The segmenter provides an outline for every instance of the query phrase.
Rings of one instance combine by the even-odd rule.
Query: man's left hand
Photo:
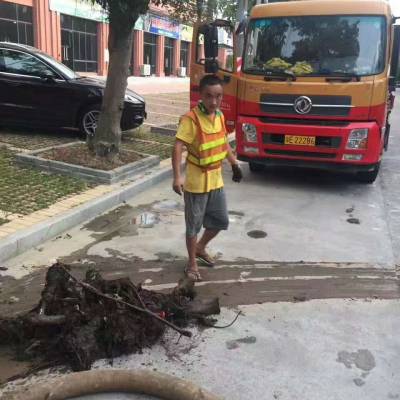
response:
[[[232,179],[233,181],[239,183],[243,178],[243,174],[241,169],[239,165],[237,164],[232,164],[232,170],[233,174]]]

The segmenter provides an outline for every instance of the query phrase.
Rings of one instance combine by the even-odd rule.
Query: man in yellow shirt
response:
[[[173,190],[180,195],[184,194],[185,205],[186,243],[189,259],[185,272],[188,277],[196,281],[201,281],[201,276],[198,269],[197,258],[209,267],[213,266],[214,262],[206,251],[206,246],[219,232],[228,228],[229,221],[225,195],[223,188],[222,169],[222,161],[227,158],[232,167],[234,182],[240,182],[242,178],[242,172],[234,155],[227,139],[227,133],[223,114],[219,109],[223,95],[222,81],[215,75],[207,75],[202,78],[199,86],[201,102],[181,119],[176,136],[172,160],[174,176],[173,185]],[[182,154],[185,146],[188,152],[185,181],[182,177],[181,170]],[[197,236],[203,225],[205,229],[203,236],[197,242]]]

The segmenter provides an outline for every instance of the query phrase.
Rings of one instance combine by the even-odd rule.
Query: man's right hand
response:
[[[183,191],[183,179],[181,178],[175,178],[173,182],[173,189],[178,195],[182,195]]]

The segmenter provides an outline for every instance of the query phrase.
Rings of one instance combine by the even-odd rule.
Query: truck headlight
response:
[[[247,142],[250,142],[257,143],[257,130],[255,125],[247,123],[243,123],[242,125],[242,129],[245,135],[245,138]]]
[[[127,94],[125,94],[125,96],[124,100],[127,102],[135,104],[139,104],[140,102],[141,101],[131,95]]]
[[[351,131],[347,142],[346,149],[352,149],[359,150],[366,149],[367,147],[368,138],[369,130],[368,128],[364,128],[360,129],[355,129]]]

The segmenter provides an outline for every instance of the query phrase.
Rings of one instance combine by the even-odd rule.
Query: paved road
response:
[[[381,175],[374,185],[363,185],[347,177],[314,172],[271,170],[262,174],[251,174],[245,165],[245,179],[240,185],[231,183],[229,169],[224,172],[229,202],[231,228],[216,239],[211,248],[220,260],[215,270],[202,269],[205,281],[198,286],[199,295],[218,294],[224,307],[220,323],[231,320],[238,307],[246,314],[230,329],[198,332],[192,342],[184,340],[177,344],[174,337],[164,345],[134,356],[118,359],[114,365],[123,368],[138,368],[144,363],[152,368],[189,378],[215,392],[233,400],[268,399],[290,400],[299,399],[400,399],[400,339],[398,339],[400,296],[396,267],[400,262],[400,102],[395,111],[390,149],[385,158]],[[170,182],[164,182],[118,208],[9,262],[9,270],[3,274],[3,295],[20,297],[19,305],[1,305],[1,313],[8,313],[30,306],[39,295],[46,265],[57,257],[74,264],[74,272],[78,274],[93,262],[108,278],[125,275],[154,289],[166,290],[174,286],[185,264],[183,201],[170,190]],[[357,219],[359,224],[348,223],[349,218]],[[106,367],[106,363],[99,362],[98,366]]]

